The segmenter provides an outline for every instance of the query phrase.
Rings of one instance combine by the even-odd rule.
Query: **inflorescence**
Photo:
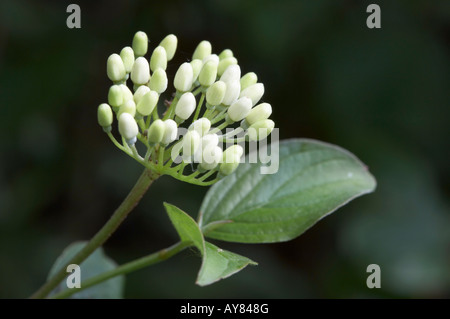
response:
[[[146,33],[140,31],[135,34],[131,46],[124,47],[120,53],[110,55],[107,61],[107,76],[113,83],[108,92],[108,102],[98,106],[98,121],[114,144],[120,149],[146,167],[160,174],[170,175],[180,180],[199,185],[210,185],[224,176],[231,174],[238,166],[245,149],[237,143],[248,141],[256,141],[266,138],[274,128],[274,122],[268,119],[272,112],[271,104],[261,103],[257,105],[264,93],[264,85],[257,82],[257,74],[250,72],[241,77],[241,70],[231,50],[225,49],[218,55],[212,53],[212,45],[207,41],[200,42],[193,53],[192,60],[180,65],[172,82],[176,92],[170,96],[171,101],[164,101],[164,113],[158,115],[158,102],[168,86],[167,63],[173,59],[177,46],[177,36],[167,35],[153,51],[148,61],[146,57],[149,42]],[[118,124],[118,130],[121,136],[121,143],[111,134],[115,114]],[[141,155],[136,147],[137,141],[145,146],[145,155]],[[223,152],[220,142],[230,144]],[[179,126],[191,119],[190,125],[185,128]],[[129,79],[132,83],[133,91],[126,85]],[[227,128],[226,134],[220,132]],[[189,163],[192,169],[186,169]]]

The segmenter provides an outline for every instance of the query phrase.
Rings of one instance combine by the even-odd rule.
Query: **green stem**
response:
[[[163,118],[163,120],[170,119],[172,118],[172,113],[174,112],[176,105],[178,102],[178,97],[175,97],[171,103],[165,114]]]
[[[93,277],[92,277],[81,283],[81,288],[75,289],[68,289],[61,292],[51,297],[55,299],[61,299],[66,298],[76,293],[95,285],[117,276],[126,274],[149,266],[160,262],[166,260],[180,252],[187,247],[191,246],[193,244],[187,241],[185,242],[179,242],[169,247],[144,257],[135,260],[127,263],[116,268],[110,271],[105,272]]]
[[[102,228],[96,233],[84,248],[69,261],[51,278],[29,298],[44,298],[68,275],[66,271],[67,265],[72,264],[76,264],[80,265],[83,261],[107,240],[116,230],[135,206],[136,206],[149,187],[160,175],[148,169],[145,169],[138,180],[125,199]]]
[[[203,92],[201,96],[198,104],[197,107],[193,120],[193,121],[197,120],[198,117],[200,113],[200,111],[202,107],[205,96],[205,95]]]

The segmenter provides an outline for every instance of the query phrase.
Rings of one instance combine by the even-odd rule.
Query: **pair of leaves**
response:
[[[247,258],[231,252],[223,250],[212,244],[204,240],[204,236],[197,223],[187,214],[178,208],[170,204],[164,204],[169,217],[180,237],[181,241],[185,242],[189,242],[199,250],[203,259],[201,268],[198,275],[196,283],[201,286],[208,285],[224,278],[228,277],[244,268],[249,264],[256,265],[256,263]]]
[[[276,174],[261,174],[263,164],[241,164],[235,173],[225,178],[210,188],[201,206],[198,224],[189,216],[172,205],[165,206],[171,220],[183,241],[191,241],[202,252],[203,262],[197,280],[197,284],[206,285],[234,274],[249,264],[257,264],[247,258],[225,251],[209,243],[205,242],[203,236],[224,241],[244,243],[269,243],[287,241],[297,237],[321,219],[356,197],[373,191],[377,183],[365,166],[354,155],[339,147],[321,142],[307,139],[294,139],[271,145],[272,166],[278,167]],[[268,154],[266,149],[259,149],[260,154]],[[248,158],[256,155],[250,153]]]
[[[205,241],[204,236],[225,241],[245,243],[269,243],[286,241],[297,237],[321,219],[358,196],[372,192],[376,186],[376,182],[365,166],[354,155],[339,147],[321,142],[307,139],[293,139],[271,144],[272,165],[280,167],[276,174],[261,174],[264,164],[249,164],[247,159],[234,173],[220,181],[210,188],[201,205],[198,223],[181,210],[169,204],[165,204],[166,210],[182,241],[189,242],[201,251],[203,262],[197,278],[197,284],[204,286],[232,275],[248,265],[256,263],[245,257],[221,249]],[[96,287],[85,289],[85,293],[92,292]],[[259,150],[260,154],[268,154],[265,148]],[[104,294],[93,294],[97,297],[108,297]]]

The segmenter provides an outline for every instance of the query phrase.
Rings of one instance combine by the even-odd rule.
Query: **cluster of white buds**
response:
[[[271,104],[259,102],[264,94],[264,86],[253,71],[241,76],[241,69],[231,50],[223,50],[219,55],[212,53],[211,43],[207,41],[200,42],[193,53],[192,60],[181,64],[174,75],[173,84],[176,92],[165,99],[159,98],[167,89],[169,82],[166,71],[168,63],[174,58],[178,41],[175,35],[168,35],[156,46],[147,59],[149,41],[146,33],[140,31],[135,34],[131,46],[124,47],[119,54],[113,53],[107,60],[107,76],[113,83],[108,92],[108,103],[101,103],[98,108],[98,121],[115,145],[147,167],[160,173],[171,175],[181,180],[201,185],[210,185],[223,176],[231,174],[238,166],[244,153],[243,147],[237,144],[247,141],[256,141],[266,138],[274,129],[274,122],[268,118],[272,114]],[[118,131],[121,136],[121,143],[111,134],[115,114],[118,124]],[[139,140],[146,148],[145,155],[141,156],[136,145]],[[189,119],[191,123],[182,135],[181,125]],[[223,150],[219,142],[230,144],[231,140],[232,145]],[[193,171],[185,175],[185,168],[188,163]],[[225,134],[220,132],[228,127],[233,129]],[[183,163],[176,163],[181,158]]]

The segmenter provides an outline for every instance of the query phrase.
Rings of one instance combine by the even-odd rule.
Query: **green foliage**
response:
[[[112,278],[100,284],[86,289],[72,295],[70,298],[75,299],[99,299],[110,298],[117,299],[123,297],[123,289],[125,280],[125,276],[117,276],[119,277]],[[93,253],[80,265],[81,273],[81,286],[83,286],[83,281],[102,273],[116,268],[117,264],[104,253],[103,248],[100,247]],[[60,269],[66,265],[68,261],[72,258],[85,246],[87,242],[81,241],[70,244],[57,259],[53,265],[49,273],[48,278],[50,278],[56,274]],[[67,289],[66,281],[64,279],[52,292],[50,296]]]
[[[259,168],[264,164],[241,164],[235,173],[211,187],[203,201],[200,211],[200,225],[204,230],[212,223],[223,221],[233,221],[208,232],[207,237],[228,241],[247,243],[259,243],[278,242],[290,240],[300,235],[319,220],[356,197],[373,191],[376,186],[375,180],[364,165],[351,153],[336,146],[312,140],[302,139],[293,139],[279,143],[279,171],[275,174],[262,175]]]
[[[201,286],[205,286],[213,283],[230,276],[238,272],[250,264],[256,265],[256,263],[245,257],[221,249],[210,243],[204,241],[203,235],[197,224],[189,215],[172,205],[165,203],[165,207],[170,219],[178,233],[180,237],[181,241],[187,241],[199,249],[203,259],[202,265],[198,275],[196,283]]]

